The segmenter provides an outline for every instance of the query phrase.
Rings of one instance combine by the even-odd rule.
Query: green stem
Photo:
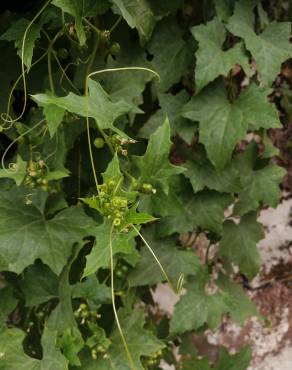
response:
[[[121,326],[117,312],[115,301],[114,282],[114,266],[113,253],[112,240],[112,236],[114,228],[114,225],[112,224],[110,231],[109,245],[110,255],[110,261],[111,281],[111,292],[112,304],[115,318],[118,330],[125,350],[129,363],[131,370],[135,370],[135,367],[134,362],[132,357],[125,337]]]
[[[183,281],[183,274],[181,274],[178,280],[176,290],[173,286],[172,282],[171,282],[169,277],[161,263],[157,257],[155,253],[146,240],[136,227],[133,224],[132,226],[133,228],[137,233],[142,240],[157,263],[161,271],[169,285],[174,292],[178,293],[181,288]]]

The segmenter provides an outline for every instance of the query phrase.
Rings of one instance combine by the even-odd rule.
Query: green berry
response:
[[[104,147],[105,142],[103,138],[99,137],[98,137],[96,138],[95,138],[94,142],[94,146],[99,149]]]
[[[92,359],[96,360],[97,358],[97,351],[94,349],[91,350],[91,355]]]
[[[114,42],[111,46],[110,51],[111,54],[115,56],[119,54],[120,52],[120,44],[118,42]]]
[[[115,226],[119,226],[121,223],[121,219],[119,218],[115,218],[113,221],[113,225]]]
[[[114,188],[116,185],[116,181],[112,180],[111,179],[108,183],[108,186],[110,190],[114,189]]]
[[[57,54],[60,59],[64,59],[63,60],[68,58],[69,54],[68,50],[65,48],[60,48],[57,53]]]
[[[124,275],[123,271],[121,269],[117,269],[115,272],[115,274],[118,278],[122,278]]]
[[[37,172],[35,171],[30,171],[29,174],[30,177],[36,177],[37,176]]]
[[[151,193],[153,189],[152,185],[147,183],[143,183],[142,188],[143,191],[147,193]]]

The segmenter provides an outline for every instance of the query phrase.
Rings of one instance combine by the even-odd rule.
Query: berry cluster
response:
[[[135,180],[132,185],[133,189],[142,193],[147,194],[156,194],[156,190],[151,184],[147,183],[143,183],[142,185],[137,181]]]
[[[100,190],[97,199],[99,203],[98,207],[99,207],[101,213],[106,217],[113,220],[114,226],[120,226],[125,216],[128,209],[128,199],[125,197],[115,195],[117,190],[118,185],[115,180],[110,180],[100,186]]]
[[[49,188],[48,181],[46,178],[47,168],[44,161],[42,160],[36,161],[38,162],[30,161],[26,171],[27,173],[24,179],[23,184],[28,187],[33,189],[34,188],[39,187],[45,191],[48,191]]]

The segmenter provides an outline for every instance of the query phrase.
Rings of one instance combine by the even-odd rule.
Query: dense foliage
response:
[[[273,159],[278,154],[269,137],[268,129],[281,127],[278,112],[273,100],[273,82],[280,72],[281,64],[292,56],[291,31],[289,2],[238,0],[190,1],[184,0],[53,0],[47,1],[23,2],[20,10],[9,1],[0,22],[1,138],[2,166],[0,173],[0,366],[0,370],[131,369],[158,369],[162,360],[180,369],[205,370],[247,369],[252,352],[247,346],[233,356],[224,349],[220,350],[215,365],[198,358],[190,337],[193,331],[215,330],[226,313],[237,323],[243,324],[247,317],[258,314],[239,281],[251,279],[259,272],[260,260],[256,245],[263,236],[263,228],[257,221],[257,212],[264,206],[276,206],[280,196],[279,186],[285,172]],[[152,298],[153,288],[164,281],[181,296],[171,317],[157,309]],[[195,252],[186,237],[203,233],[208,241],[203,257]],[[176,346],[180,356],[174,356]]]

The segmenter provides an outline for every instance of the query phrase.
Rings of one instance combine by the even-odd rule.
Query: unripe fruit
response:
[[[111,54],[115,56],[119,54],[120,52],[120,44],[118,42],[114,42],[111,46],[110,51]]]
[[[60,59],[64,59],[63,60],[68,58],[69,54],[68,50],[65,48],[60,48],[57,53],[57,55]]]
[[[104,139],[100,137],[96,137],[98,138],[95,138],[94,142],[94,146],[99,149],[102,148],[103,148],[103,147],[105,143]]]

